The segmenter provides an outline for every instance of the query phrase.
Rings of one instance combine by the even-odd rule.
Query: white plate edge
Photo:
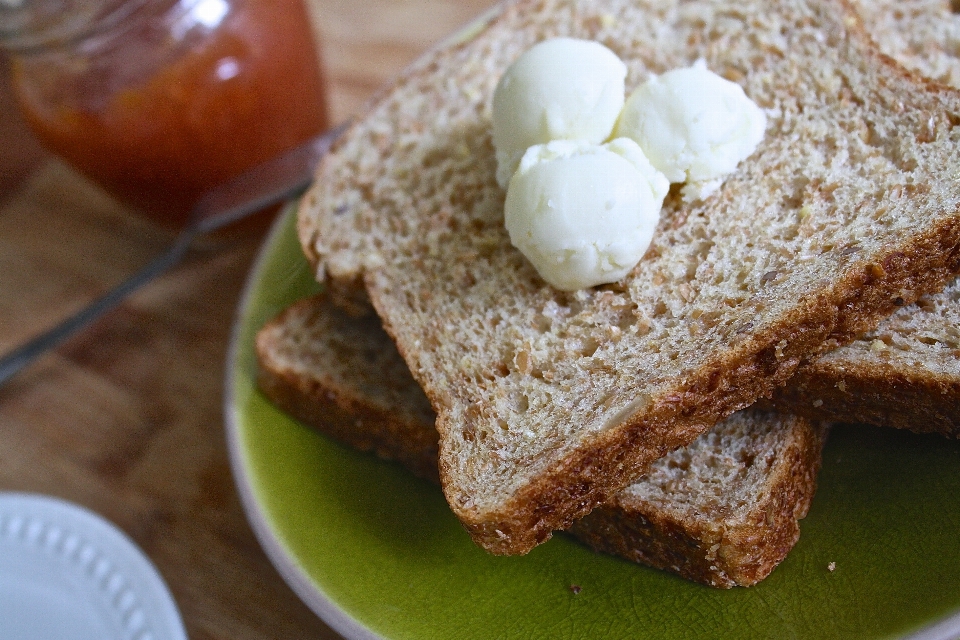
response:
[[[949,615],[924,627],[919,631],[904,637],[903,640],[955,640],[960,639],[960,612]]]
[[[148,592],[158,609],[154,609],[158,622],[166,626],[162,629],[154,629],[154,631],[172,631],[174,635],[163,640],[188,640],[182,616],[168,585],[154,563],[130,536],[113,522],[88,507],[61,497],[37,492],[0,490],[0,502],[23,502],[30,511],[46,511],[51,518],[46,524],[57,524],[56,517],[63,514],[82,523],[87,529],[76,533],[85,534],[92,538],[87,544],[96,544],[95,549],[108,559],[116,562],[118,558],[133,565],[134,576],[120,575],[137,588],[131,589],[143,606],[144,594]],[[111,556],[109,552],[111,548],[120,550],[117,556]],[[23,513],[30,517],[35,517],[33,513]]]

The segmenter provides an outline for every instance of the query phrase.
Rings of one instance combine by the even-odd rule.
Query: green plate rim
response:
[[[243,451],[239,402],[237,400],[242,374],[239,364],[244,339],[249,337],[246,324],[256,301],[258,285],[270,260],[271,254],[295,214],[296,207],[292,203],[284,207],[270,227],[247,277],[234,317],[226,361],[224,395],[225,432],[230,466],[245,515],[257,539],[270,561],[287,584],[311,610],[341,635],[352,640],[389,640],[375,633],[335,604],[310,578],[289,547],[283,544],[256,494],[248,461]]]
[[[293,590],[321,619],[346,638],[368,640],[386,638],[343,610],[308,573],[294,551],[284,541],[284,533],[275,526],[268,510],[258,497],[249,461],[244,453],[241,408],[237,400],[240,387],[255,384],[241,361],[242,351],[253,349],[249,341],[256,328],[250,325],[256,315],[265,313],[261,299],[264,275],[271,265],[291,229],[295,212],[291,205],[279,216],[263,244],[248,277],[236,314],[226,366],[224,404],[227,444],[231,467],[244,510],[256,536],[271,562]],[[945,640],[960,636],[960,614],[951,612],[925,621],[903,633],[911,640]],[[776,570],[768,581],[778,579]],[[742,591],[758,591],[757,587]]]

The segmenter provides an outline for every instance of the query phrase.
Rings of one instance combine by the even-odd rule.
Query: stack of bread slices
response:
[[[378,96],[320,164],[315,185],[299,204],[298,231],[306,255],[326,293],[295,304],[261,330],[257,343],[262,391],[290,414],[344,442],[401,461],[417,474],[440,482],[450,507],[477,544],[496,554],[521,554],[563,529],[592,546],[717,587],[754,584],[769,574],[795,543],[814,492],[828,420],[853,420],[957,436],[960,349],[955,284],[947,285],[960,269],[960,94],[944,84],[960,79],[952,12],[946,0],[863,0],[855,6],[840,0],[519,0],[505,4],[482,28],[432,51]],[[738,83],[767,113],[768,129],[758,149],[710,197],[690,204],[671,191],[650,249],[634,270],[617,283],[564,293],[547,285],[511,244],[503,225],[504,192],[496,183],[490,120],[492,89],[507,66],[533,43],[558,35],[597,40],[628,64],[627,91],[648,77],[704,59],[710,69]]]

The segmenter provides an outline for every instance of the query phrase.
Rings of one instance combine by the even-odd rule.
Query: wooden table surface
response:
[[[94,510],[124,530],[153,561],[171,589],[191,639],[339,638],[292,593],[266,558],[245,519],[229,469],[221,407],[224,367],[232,317],[247,273],[269,220],[261,220],[203,244],[183,265],[142,290],[97,323],[41,359],[0,388],[0,491],[38,492],[70,500]],[[174,237],[112,200],[38,146],[17,116],[7,82],[6,62],[0,60],[0,349],[6,351],[82,307],[159,253]],[[348,118],[376,88],[429,46],[493,4],[493,0],[310,0],[328,74],[332,120]]]

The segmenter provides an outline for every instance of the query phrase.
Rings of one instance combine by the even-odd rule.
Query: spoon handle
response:
[[[184,257],[197,237],[229,225],[267,206],[299,195],[309,186],[317,162],[346,127],[345,123],[211,190],[198,201],[191,216],[191,224],[182,231],[166,252],[153,260],[129,278],[57,325],[9,352],[0,359],[0,386],[45,352],[53,348],[115,307],[128,296],[180,262]]]

